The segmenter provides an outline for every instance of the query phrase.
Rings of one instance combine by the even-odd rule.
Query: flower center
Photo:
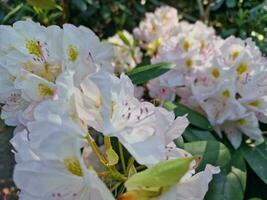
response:
[[[249,105],[255,107],[260,107],[261,106],[261,102],[258,100],[257,100],[250,102]]]
[[[248,70],[248,64],[243,62],[241,62],[237,68],[236,70],[238,75],[241,75]]]
[[[40,94],[45,97],[52,96],[54,95],[54,90],[48,86],[44,84],[40,83],[39,85],[38,83],[38,89]]]
[[[187,40],[185,40],[183,44],[183,48],[187,53],[190,47],[191,46],[189,41]]]
[[[215,78],[219,78],[220,76],[220,71],[216,68],[214,68],[211,73],[213,74],[211,75]]]
[[[27,40],[26,43],[26,47],[29,53],[29,54],[34,55],[38,57],[41,57],[42,55],[42,51],[39,41],[33,40]]]
[[[223,91],[222,94],[225,98],[229,98],[231,95],[229,90],[227,89]]]
[[[239,51],[234,51],[231,53],[231,57],[233,61],[234,60],[239,56]]]
[[[74,62],[77,60],[78,55],[78,51],[77,47],[76,47],[73,45],[69,45],[68,50],[68,57],[69,61]]]
[[[83,174],[80,163],[79,163],[78,159],[74,157],[72,157],[64,159],[64,163],[65,167],[69,170],[68,171],[74,175],[79,176],[83,176]]]

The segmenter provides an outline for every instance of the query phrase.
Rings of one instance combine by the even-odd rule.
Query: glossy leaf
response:
[[[213,199],[220,200],[243,200],[244,198],[244,193],[246,185],[246,168],[245,163],[242,157],[239,152],[234,152],[228,170],[225,168],[222,169],[220,174],[214,176],[212,181],[209,185],[209,190],[206,195],[205,198],[207,200],[215,200]]]
[[[183,138],[184,137],[186,141],[190,142],[197,141],[206,141],[204,140],[210,141],[208,140],[216,141],[216,139],[212,134],[211,132],[203,130],[195,129],[197,128],[188,127],[183,134]]]
[[[182,116],[186,114],[188,114],[188,116],[187,117],[190,123],[195,126],[205,130],[213,130],[213,129],[207,118],[202,115],[199,113],[183,105],[178,103],[175,103],[168,101],[166,103],[165,101],[164,107],[169,110],[173,110],[176,116]]]
[[[227,147],[223,144],[219,142],[215,141],[196,141],[198,142],[185,143],[184,146],[185,150],[195,156],[201,156],[202,158],[197,171],[201,171],[205,169],[206,164],[208,164],[208,163],[212,165],[221,167],[225,167],[229,164],[231,157],[230,153]]]
[[[237,2],[237,0],[226,0],[226,4],[228,8],[234,8],[236,6]]]
[[[265,142],[255,147],[251,147],[247,145],[244,145],[241,147],[243,155],[246,160],[255,173],[260,177],[262,181],[264,181],[267,185],[267,156],[266,152],[267,148],[267,141],[265,138]]]
[[[159,64],[155,64],[143,66],[136,68],[135,68],[129,72],[127,74],[134,84],[140,84],[145,83],[145,82],[155,78],[165,73],[170,70],[173,66],[172,64],[168,63],[157,63]]]

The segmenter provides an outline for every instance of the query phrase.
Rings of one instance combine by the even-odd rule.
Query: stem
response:
[[[118,141],[119,145],[119,150],[121,161],[124,174],[126,175],[127,172],[126,167],[124,155],[122,144],[119,142]]]
[[[89,133],[88,131],[86,137],[86,138],[92,149],[96,155],[97,157],[100,161],[100,162],[106,166],[108,162],[105,157],[104,157],[100,151],[100,150],[94,140]]]
[[[104,143],[106,150],[112,148],[110,137],[104,137]]]
[[[204,14],[204,8],[202,3],[201,0],[197,0],[197,2],[199,10],[200,18],[202,18]]]
[[[122,183],[118,183],[114,185],[110,190],[112,192],[118,188]]]
[[[99,160],[110,173],[113,178],[115,179],[123,182],[127,180],[127,178],[118,171],[115,166],[109,166],[108,161],[104,155],[103,156],[99,148],[92,137],[91,136],[87,128],[87,126],[84,122],[83,124],[83,130],[85,131],[86,135],[86,139],[90,145],[93,151],[96,155]],[[111,146],[110,138],[108,139],[107,137],[106,142],[108,143],[106,144]]]

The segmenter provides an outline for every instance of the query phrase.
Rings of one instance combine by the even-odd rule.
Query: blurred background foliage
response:
[[[202,20],[215,27],[217,31],[222,37],[226,37],[230,35],[235,35],[242,38],[251,37],[257,42],[263,52],[267,54],[267,0],[160,0],[71,0],[28,0],[24,1],[18,0],[0,0],[0,24],[11,24],[16,21],[27,18],[31,18],[45,25],[69,23],[77,25],[84,25],[91,28],[102,38],[113,35],[117,30],[126,29],[130,31],[143,19],[145,12],[152,11],[157,7],[161,5],[167,4],[177,8],[181,17],[189,21],[193,22],[197,20]]]
[[[94,30],[101,38],[105,38],[114,34],[119,30],[126,29],[130,31],[142,20],[146,12],[153,11],[156,7],[166,4],[177,8],[181,18],[191,22],[201,20],[215,28],[218,34],[224,37],[231,35],[235,35],[244,38],[251,37],[257,42],[263,53],[267,54],[267,0],[161,0],[67,0],[0,0],[0,24],[11,24],[18,20],[30,18],[45,25],[50,25],[54,24],[61,25],[64,23],[71,23],[77,25],[84,25]],[[12,169],[14,162],[11,151],[11,146],[8,142],[12,135],[12,129],[0,123],[0,200],[1,198],[1,190],[5,190],[8,193],[15,194],[14,189],[11,183]],[[251,172],[248,177],[247,183],[252,183],[247,186],[246,194],[246,199],[256,196],[266,199],[267,197],[262,191],[267,191],[266,185],[256,176]],[[7,199],[13,199],[11,195]],[[249,172],[252,169],[248,168]]]

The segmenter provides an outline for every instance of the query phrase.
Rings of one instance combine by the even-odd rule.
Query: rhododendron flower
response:
[[[136,44],[136,42],[133,37],[128,31],[124,30],[120,32],[119,32],[115,35],[107,39],[107,41],[113,45],[114,56],[113,57],[113,61],[112,63],[115,68],[115,72],[118,73],[126,72],[136,67],[136,65],[140,63],[142,58],[142,53],[140,49]]]
[[[167,6],[163,6],[156,9],[157,10],[153,13],[146,13],[146,18],[140,23],[139,27],[134,29],[134,35],[140,40],[146,43],[150,43],[158,39],[168,38],[172,33],[175,29],[175,28],[178,23],[178,17],[177,10],[171,7]]]
[[[194,175],[195,171],[194,168],[197,162],[192,161],[188,168],[182,177],[178,178],[180,176],[176,175],[174,178],[173,174],[167,174],[168,171],[164,172],[163,166],[159,169],[153,173],[153,176],[148,174],[142,179],[140,175],[137,174],[140,180],[131,178],[125,184],[128,190],[126,193],[119,197],[119,200],[126,200],[131,199],[135,200],[142,199],[165,200],[173,199],[177,199],[181,200],[186,199],[193,199],[202,200],[207,192],[209,183],[212,179],[212,175],[220,172],[220,168],[209,165],[205,166],[205,170]],[[166,160],[171,160],[179,162],[179,158],[189,158],[192,156],[190,154],[176,147],[175,144],[169,144],[166,148]],[[169,169],[176,166],[172,166],[167,164]],[[175,182],[170,182],[176,178],[178,180]],[[142,185],[143,181],[146,186],[145,187]],[[149,183],[151,178],[151,188]],[[177,166],[177,174],[179,170],[180,171]],[[159,183],[161,186],[156,187]],[[171,176],[169,178],[166,176]],[[156,174],[161,173],[163,174]],[[155,178],[156,180],[152,179]]]
[[[0,102],[4,104],[1,116],[9,125],[14,125],[25,124],[27,120],[23,119],[23,115],[25,111],[30,112],[28,108],[34,108],[36,104],[44,100],[54,98],[57,90],[57,79],[66,69],[74,71],[74,84],[79,85],[83,78],[89,74],[94,72],[101,68],[111,72],[114,70],[110,63],[112,58],[112,52],[111,45],[107,44],[101,43],[98,38],[91,30],[84,27],[76,27],[72,25],[65,24],[62,29],[57,26],[44,27],[29,20],[16,22],[13,26],[0,26],[0,41],[1,45],[0,54],[0,60],[1,76],[1,81],[3,85],[0,92]]]
[[[137,160],[141,164],[156,163],[158,158],[162,157],[166,143],[165,137],[170,137],[172,140],[181,135],[188,124],[187,118],[178,118],[174,121],[174,114],[163,109],[155,107],[153,104],[146,102],[141,102],[134,97],[134,86],[128,77],[123,74],[118,78],[112,76],[105,72],[100,71],[84,80],[81,85],[82,91],[77,91],[76,100],[79,117],[88,123],[88,125],[103,133],[106,136],[116,136],[128,150]]]
[[[71,199],[69,200],[78,199],[87,199],[98,200],[100,199],[105,200],[110,199],[110,200],[114,199],[112,195],[108,190],[105,185],[98,177],[96,173],[93,169],[88,169],[81,157],[80,141],[77,139],[69,137],[64,139],[60,142],[52,136],[52,138],[46,138],[50,141],[55,141],[49,145],[52,145],[54,151],[50,154],[46,154],[43,158],[24,162],[20,162],[16,165],[14,173],[14,180],[17,186],[24,192],[38,199]],[[59,133],[54,133],[61,139]],[[60,149],[54,149],[59,145]]]
[[[159,48],[157,53],[152,59],[152,63],[165,62],[171,62],[176,66],[166,73],[155,79],[150,81],[147,85],[151,97],[163,100],[174,100],[177,95],[181,102],[207,116],[213,126],[219,127],[217,132],[221,135],[222,130],[236,149],[241,143],[242,138],[240,134],[242,132],[254,140],[261,140],[261,136],[258,123],[250,117],[245,126],[252,128],[252,134],[248,134],[247,129],[240,131],[244,126],[240,127],[239,120],[244,118],[244,116],[250,116],[253,111],[253,116],[262,122],[266,122],[266,101],[265,97],[267,93],[266,86],[266,72],[265,67],[267,63],[257,47],[250,39],[244,40],[233,37],[230,37],[224,40],[215,36],[214,30],[199,22],[192,24],[185,22],[179,22],[175,34],[162,44]]]

